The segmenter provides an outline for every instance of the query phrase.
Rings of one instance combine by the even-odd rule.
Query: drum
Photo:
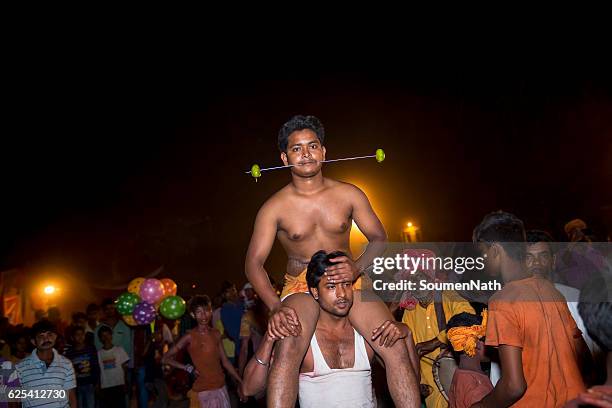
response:
[[[432,366],[433,376],[435,382],[440,392],[447,401],[455,370],[459,367],[453,357],[447,354],[441,354],[434,362]]]

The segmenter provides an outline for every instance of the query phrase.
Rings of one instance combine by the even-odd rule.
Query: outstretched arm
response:
[[[191,334],[185,334],[162,358],[162,364],[190,372],[193,371],[193,367],[183,364],[174,359],[178,352],[187,347],[188,347],[191,340]]]

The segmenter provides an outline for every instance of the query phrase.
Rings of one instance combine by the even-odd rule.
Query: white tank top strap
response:
[[[354,347],[355,351],[354,369],[361,370],[370,370],[371,368],[370,362],[367,353],[367,348],[364,337],[362,336],[354,329],[354,333],[355,343]]]

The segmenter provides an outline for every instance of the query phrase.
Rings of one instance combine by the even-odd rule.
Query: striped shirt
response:
[[[16,365],[16,370],[22,387],[27,389],[50,390],[65,390],[65,398],[57,400],[47,399],[27,399],[22,401],[23,407],[39,407],[50,408],[69,407],[69,400],[68,398],[69,390],[76,388],[76,381],[73,366],[70,360],[63,356],[53,349],[54,358],[48,368],[45,362],[40,360],[35,349],[30,356],[27,357]]]

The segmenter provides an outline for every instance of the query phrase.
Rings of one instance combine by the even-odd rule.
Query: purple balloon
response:
[[[154,279],[147,279],[140,285],[140,296],[143,301],[150,304],[154,304],[163,298],[164,294],[164,287],[160,280]]]
[[[132,315],[137,324],[141,325],[148,324],[152,323],[155,319],[156,315],[156,311],[154,306],[146,302],[141,302],[136,305]]]

